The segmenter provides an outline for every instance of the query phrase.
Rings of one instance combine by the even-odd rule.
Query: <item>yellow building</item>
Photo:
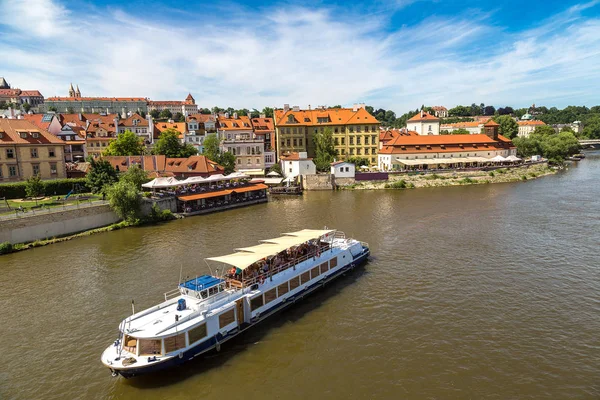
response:
[[[313,139],[314,135],[328,128],[332,130],[335,148],[339,158],[344,159],[351,157],[366,158],[373,165],[377,164],[377,156],[379,145],[379,121],[365,110],[363,105],[356,105],[352,108],[341,108],[329,109],[321,108],[305,110],[301,110],[297,107],[290,108],[286,104],[283,109],[274,110],[277,152],[278,158],[294,152],[307,152],[309,157],[315,157],[315,147]]]
[[[21,181],[38,174],[42,179],[66,178],[64,151],[65,142],[27,120],[13,119],[0,119],[0,182]]]

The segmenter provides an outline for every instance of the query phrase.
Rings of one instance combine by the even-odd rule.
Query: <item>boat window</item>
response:
[[[165,352],[168,353],[181,349],[185,347],[185,333],[182,333],[177,335],[165,338],[164,340],[165,348]]]
[[[303,284],[309,281],[310,281],[310,272],[306,272],[302,274],[301,275],[301,283]]]
[[[320,265],[320,269],[321,273],[323,273],[327,271],[328,269],[328,262],[325,262]]]
[[[188,332],[189,343],[191,344],[196,342],[202,339],[207,336],[207,331],[206,324],[202,324],[194,328],[189,331]]]
[[[219,315],[219,329],[221,329],[226,326],[235,321],[235,313],[234,308],[230,310],[225,312]]]
[[[264,293],[264,303],[266,304],[276,299],[277,298],[276,289],[274,288]]]
[[[209,288],[209,296],[211,296],[217,293],[218,291],[218,287],[216,286],[212,286],[214,287]]]
[[[154,355],[158,355],[162,353],[161,344],[161,339],[156,340],[148,339],[140,339],[139,341],[140,351],[140,355],[143,356]]]
[[[126,335],[124,341],[123,349],[131,353],[136,354],[137,344],[137,339],[130,336]]]
[[[289,291],[288,282],[285,282],[277,287],[278,291],[278,296],[281,296],[285,294]]]
[[[311,269],[311,278],[313,278],[317,277],[320,273],[319,271],[319,267],[318,266]]]
[[[300,276],[297,276],[289,281],[290,287],[290,291],[291,291],[295,289],[300,286]]]
[[[334,258],[329,261],[329,268],[332,269],[336,267],[337,265],[337,258]]]
[[[260,295],[256,297],[252,299],[251,300],[250,302],[251,306],[251,311],[254,311],[264,305],[264,303],[262,295]]]

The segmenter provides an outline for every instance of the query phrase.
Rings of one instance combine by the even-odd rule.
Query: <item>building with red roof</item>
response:
[[[435,116],[430,114],[423,110],[419,111],[421,112],[411,118],[407,121],[406,128],[410,130],[415,131],[420,135],[440,135],[440,119]]]

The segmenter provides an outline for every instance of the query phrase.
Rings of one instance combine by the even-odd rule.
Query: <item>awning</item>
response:
[[[205,193],[196,194],[179,196],[178,197],[179,201],[190,201],[223,196],[235,193],[239,193],[250,192],[269,188],[263,184],[257,184],[257,185],[235,188]]]
[[[230,265],[243,270],[254,263],[267,257],[275,255],[284,250],[290,247],[299,245],[312,239],[316,239],[322,236],[330,234],[336,230],[314,230],[306,229],[301,231],[286,233],[282,237],[271,239],[261,241],[260,245],[236,249],[241,251],[223,256],[207,258],[206,260],[218,262]]]
[[[406,159],[396,158],[396,161],[403,164],[412,166],[417,165],[432,165],[447,164],[470,163],[476,162],[479,163],[488,162],[492,162],[492,159],[488,159],[483,157],[451,157],[449,158],[444,158],[422,159]]]
[[[249,192],[268,188],[268,186],[264,184],[257,184],[255,185],[243,187],[235,188],[231,191],[238,193]]]
[[[160,178],[156,178],[151,181],[141,185],[143,186],[141,187],[150,188],[165,188],[179,186],[181,185],[183,181],[178,181],[177,179],[170,177],[164,178],[166,177],[158,177]]]
[[[274,177],[276,178],[261,178],[260,181],[261,181],[268,185],[277,185],[281,183],[283,179],[284,178],[278,177]],[[253,180],[250,182],[254,182],[254,178]],[[257,179],[256,177],[255,179]]]
[[[264,176],[264,169],[239,169],[238,172],[246,175],[253,176]]]

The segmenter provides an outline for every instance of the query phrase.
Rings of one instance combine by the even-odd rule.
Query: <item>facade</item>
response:
[[[236,158],[236,170],[255,170],[259,175],[261,170],[263,174],[265,166],[264,143],[264,137],[255,134],[254,130],[249,117],[245,116],[239,116],[235,113],[231,117],[227,114],[218,116],[218,135],[221,140],[221,146],[222,150],[232,153]]]
[[[161,112],[164,110],[168,110],[174,115],[178,112],[185,116],[198,113],[198,107],[195,102],[195,100],[191,94],[188,94],[187,98],[183,101],[148,101],[148,112],[151,112],[155,110]]]
[[[462,122],[450,124],[444,124],[440,126],[440,133],[445,131],[449,133],[462,129],[467,130],[471,134],[480,134],[482,131],[485,123],[487,123],[490,118],[488,116],[488,120],[484,121]]]
[[[0,182],[21,181],[38,174],[42,179],[49,179],[66,178],[64,155],[64,143],[58,138],[29,121],[20,119],[0,119]]]
[[[510,140],[498,134],[499,125],[492,120],[484,126],[484,134],[460,135],[398,135],[383,145],[378,157],[379,161],[378,166],[380,170],[385,171],[412,168],[426,169],[465,166],[475,166],[499,155],[505,157],[516,154],[516,148]]]
[[[276,163],[276,142],[273,118],[267,118],[263,113],[257,118],[252,118],[251,123],[256,136],[263,139],[264,145],[265,168],[269,168]]]
[[[314,136],[328,128],[332,130],[336,152],[339,158],[344,159],[351,157],[365,158],[372,164],[377,163],[377,152],[379,144],[379,121],[365,110],[364,105],[356,105],[352,108],[345,108],[327,109],[323,107],[315,109],[301,110],[297,106],[290,109],[286,103],[283,109],[275,110],[274,114],[277,154],[279,158],[297,152],[306,152],[311,157],[315,155]]]
[[[138,113],[134,113],[127,117],[128,118],[118,120],[118,133],[123,133],[128,130],[134,133],[139,137],[143,139],[145,144],[148,146],[153,142],[153,136],[150,127],[153,123],[152,121],[152,117],[148,115],[148,119],[144,118]]]
[[[207,134],[216,133],[216,120],[215,116],[208,114],[191,114],[186,117],[187,127],[188,132],[185,138],[185,142],[194,146],[201,155],[204,151],[204,140]]]
[[[12,88],[6,81],[3,77],[0,77],[0,102],[19,104],[28,104],[33,107],[37,107],[44,103],[44,98],[42,94],[37,90],[23,90],[16,88]]]
[[[448,117],[448,111],[446,107],[442,106],[434,106],[432,107],[431,107],[435,116],[439,118],[443,118]]]
[[[280,161],[283,174],[286,178],[295,177],[302,175],[316,175],[316,166],[312,160],[312,158],[308,158],[307,152],[296,152],[290,154],[286,156],[281,157]]]
[[[51,97],[45,100],[43,107],[38,108],[41,110],[47,111],[53,108],[56,112],[73,113],[118,113],[124,116],[130,113],[139,113],[148,111],[148,100],[145,98],[127,97],[129,98],[119,97],[82,97],[78,87],[75,91],[71,84],[68,97]]]
[[[356,168],[355,164],[341,161],[331,163],[331,174],[337,178],[355,178]]]
[[[99,157],[112,141],[116,140],[117,134],[118,118],[118,114],[99,115],[93,114],[86,114],[82,117],[86,120],[86,126],[85,130],[86,134],[86,142],[85,147],[88,154],[94,157]]]
[[[543,121],[535,120],[526,120],[524,121],[519,121],[517,122],[518,126],[518,136],[521,137],[528,137],[537,127],[546,125]]]
[[[421,109],[420,113],[410,118],[407,122],[406,128],[410,130],[415,131],[420,135],[440,135],[440,119],[422,110]]]
[[[577,134],[579,134],[583,133],[583,127],[580,121],[574,121],[573,123],[569,124],[553,124],[552,126],[558,134],[563,128],[568,128],[570,129]]]

